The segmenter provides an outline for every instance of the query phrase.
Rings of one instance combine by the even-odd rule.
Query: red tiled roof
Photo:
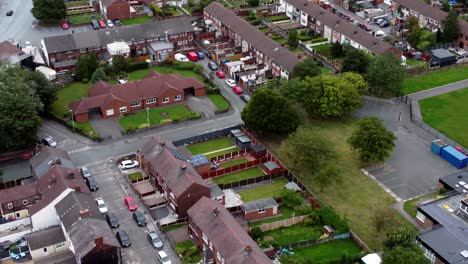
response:
[[[203,197],[194,205],[188,210],[188,214],[200,230],[206,235],[213,246],[220,254],[224,258],[226,263],[235,264],[263,264],[272,262],[263,252],[252,238],[248,235],[246,231],[223,206],[218,202],[209,198]],[[248,254],[247,248],[251,250]],[[216,208],[217,213],[214,212]]]
[[[14,45],[7,41],[2,41],[4,42],[0,42],[0,61],[2,61],[6,60],[12,56],[25,54],[24,53],[21,49],[18,48]]]
[[[29,197],[32,197],[36,195],[40,195],[40,193],[38,189],[37,188],[36,183],[28,183],[30,184],[26,184],[17,186],[10,188],[4,189],[0,191],[0,204],[3,204],[11,202],[25,199]]]
[[[106,94],[110,92],[112,85],[104,81],[100,80],[99,80],[89,89],[88,94],[90,97],[99,95]]]

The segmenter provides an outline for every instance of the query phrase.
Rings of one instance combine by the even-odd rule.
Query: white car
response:
[[[97,204],[99,210],[101,214],[106,214],[108,211],[108,209],[103,199],[101,198],[96,198],[95,200]]]
[[[227,79],[225,80],[226,84],[230,87],[232,87],[236,86],[236,84],[235,80],[231,79]]]
[[[180,53],[178,53],[174,55],[174,59],[181,62],[187,62],[190,60],[187,58],[188,57]]]
[[[165,264],[171,264],[171,262],[170,258],[165,252],[161,250],[161,251],[158,252],[158,258],[160,262],[160,263]]]
[[[114,25],[112,21],[110,20],[106,20],[106,23],[109,28],[115,27],[114,26]]]
[[[139,167],[139,165],[138,161],[132,160],[125,160],[120,162],[119,167],[120,169],[125,170],[134,168]]]
[[[46,145],[52,147],[57,147],[57,142],[50,136],[46,136],[48,137],[43,138],[41,142]]]

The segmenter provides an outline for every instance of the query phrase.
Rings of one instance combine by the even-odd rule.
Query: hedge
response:
[[[146,62],[135,62],[137,63],[133,63],[128,66],[128,72],[132,72],[138,70],[145,69],[149,68],[149,64]]]
[[[328,39],[323,37],[324,38],[319,38],[313,39],[311,40],[311,44],[323,42],[328,41]]]

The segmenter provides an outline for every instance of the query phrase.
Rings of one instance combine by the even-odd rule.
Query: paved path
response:
[[[403,208],[404,204],[404,201],[400,201],[392,205],[393,208],[409,222],[414,226],[420,231],[423,231],[423,228],[417,223],[415,219],[410,216]]]

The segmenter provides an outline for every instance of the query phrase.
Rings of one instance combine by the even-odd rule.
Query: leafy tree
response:
[[[331,159],[335,158],[337,154],[331,141],[325,137],[316,130],[303,127],[299,127],[295,132],[290,134],[286,140],[282,142],[280,155],[290,167],[296,170],[302,170],[310,174],[315,175],[328,164]]]
[[[436,32],[435,39],[436,43],[442,43],[443,41],[442,31],[441,31],[439,27]]]
[[[198,64],[195,64],[193,68],[193,72],[198,73],[196,74],[200,74],[202,73],[204,69],[202,65]]]
[[[38,114],[43,109],[43,105],[36,93],[33,82],[26,77],[21,68],[12,66],[4,66],[0,65],[0,95],[0,138],[3,138],[0,142],[0,152],[9,151],[24,148],[32,145],[36,140],[36,133],[41,124],[41,120]]]
[[[251,7],[255,7],[259,6],[260,0],[248,0],[248,2]]]
[[[65,4],[65,1],[61,0],[33,0],[33,7],[31,10],[31,12],[36,19],[41,20],[55,20],[59,21],[65,18],[67,13],[67,8]]]
[[[423,51],[434,45],[435,41],[435,37],[433,33],[431,31],[427,30],[422,30],[420,35],[419,40],[416,46],[417,49]]]
[[[331,48],[331,55],[334,57],[341,57],[343,55],[344,51],[343,52],[343,47],[340,42],[336,41],[337,42],[332,43]]]
[[[129,64],[126,58],[120,55],[118,55],[113,57],[112,62],[114,73],[127,72]]]
[[[375,56],[369,65],[367,72],[366,78],[369,84],[371,91],[383,95],[384,91],[390,92],[396,95],[400,93],[403,87],[403,81],[405,77],[406,73],[405,67],[401,65],[400,58],[390,53],[386,53],[381,56]]]
[[[297,255],[290,255],[286,253],[282,255],[279,260],[280,260],[280,263],[285,264],[303,264],[303,262],[299,256]]]
[[[266,131],[278,133],[288,133],[293,131],[298,127],[300,122],[298,114],[290,102],[276,90],[270,90],[259,88],[254,94],[241,113],[241,119],[245,122],[246,126],[255,131],[266,132]]]
[[[300,102],[306,94],[307,93],[305,83],[298,78],[295,78],[285,82],[280,83],[279,90],[285,97],[294,101]],[[268,84],[274,83],[272,82],[268,82]],[[277,89],[277,87],[274,88]]]
[[[334,181],[336,181],[340,180],[340,172],[338,168],[334,165],[332,164],[328,164],[324,169],[320,170],[318,174],[314,177],[314,179],[318,184],[320,188],[320,192],[322,192],[324,188]]]
[[[352,72],[346,72],[341,74],[341,77],[356,87],[356,89],[361,96],[367,92],[368,92],[368,84],[362,75]]]
[[[109,80],[108,79],[106,74],[102,68],[100,67],[95,70],[91,77],[91,81],[94,83],[100,80],[105,81]]]
[[[390,230],[386,235],[386,239],[384,243],[387,248],[392,248],[400,246],[403,247],[411,247],[414,243],[415,238],[416,236],[416,232],[415,230],[405,226],[400,226],[400,227]]]
[[[339,234],[344,233],[349,231],[349,225],[348,221],[346,217],[341,218],[332,206],[328,205],[321,205],[320,209],[318,209],[319,211],[319,215],[322,225],[330,225],[335,229],[337,234]]]
[[[285,189],[281,192],[282,204],[283,205],[291,209],[301,204],[303,200],[301,193],[294,190]]]
[[[385,250],[383,255],[382,264],[392,264],[396,263],[401,264],[430,264],[429,259],[424,256],[422,250],[415,245],[408,248],[398,246],[394,248]]]
[[[419,22],[417,18],[413,16],[411,16],[406,22],[406,27],[409,31],[406,37],[406,39],[410,44],[412,47],[416,47],[419,41],[421,35],[422,29],[419,25]]]
[[[257,240],[262,237],[263,233],[260,228],[259,226],[256,226],[251,229],[251,233],[254,240]]]
[[[95,52],[92,52],[88,57],[88,67],[89,77],[91,77],[91,76],[99,67],[100,66],[99,63],[97,56]]]
[[[299,44],[298,33],[296,29],[293,29],[289,31],[288,36],[288,43],[289,47],[294,48],[296,48],[298,45]]]
[[[444,41],[447,42],[452,42],[458,39],[458,38],[460,34],[460,24],[458,20],[457,15],[454,11],[450,11],[447,16],[446,18],[441,21],[442,35]]]
[[[76,64],[75,71],[75,79],[79,81],[84,81],[88,79],[89,75],[89,68],[88,57],[86,54],[82,54],[78,59]]]
[[[348,140],[348,144],[350,145],[351,149],[358,152],[362,161],[364,162],[373,161],[382,162],[391,156],[394,148],[394,142],[396,138],[394,134],[386,129],[381,119],[374,117],[367,117],[359,121],[358,128],[351,136]]]
[[[345,47],[345,55],[343,59],[342,67],[341,71],[344,72],[355,72],[361,74],[362,74],[366,73],[368,66],[370,62],[370,55],[363,51],[350,46]]]
[[[319,67],[316,62],[312,59],[311,58],[307,58],[294,66],[292,74],[294,78],[298,78],[302,80],[306,78],[307,77],[313,77],[317,76],[321,74],[321,71]]]
[[[51,83],[42,73],[33,71],[29,71],[25,70],[27,80],[31,81],[31,86],[35,91],[43,105],[43,108],[41,112],[45,112],[49,110],[52,103],[56,101],[58,88],[55,84]]]
[[[441,9],[446,12],[449,12],[451,9],[451,7],[448,1],[449,0],[444,0],[442,1],[442,5]]]

